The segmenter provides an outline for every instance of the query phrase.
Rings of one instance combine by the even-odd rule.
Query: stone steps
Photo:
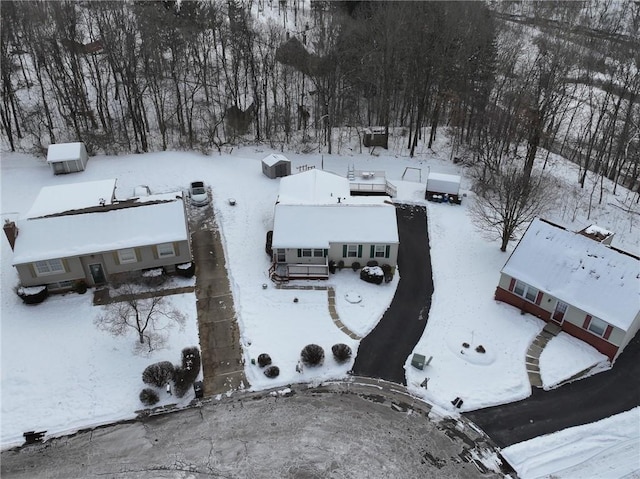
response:
[[[542,388],[543,384],[540,373],[539,362],[540,355],[550,340],[558,334],[561,330],[560,326],[553,323],[547,323],[544,327],[531,343],[527,351],[525,361],[526,369],[530,384],[533,387]]]

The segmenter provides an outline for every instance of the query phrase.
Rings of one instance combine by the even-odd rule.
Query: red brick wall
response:
[[[613,360],[618,351],[618,347],[601,338],[596,336],[574,324],[564,321],[561,326],[564,331],[573,336],[578,338],[591,345],[600,352]],[[550,320],[551,313],[524,299],[502,288],[498,287],[495,293],[495,299],[512,305],[533,315],[546,321]]]
[[[562,329],[568,333],[582,340],[591,345],[601,353],[609,357],[610,360],[613,360],[618,351],[618,346],[614,345],[603,339],[594,335],[587,331],[571,323],[565,322],[562,325]]]
[[[550,319],[551,313],[545,310],[537,305],[526,300],[521,297],[499,287],[497,287],[495,294],[495,299],[512,305],[521,310],[531,314],[546,321]]]

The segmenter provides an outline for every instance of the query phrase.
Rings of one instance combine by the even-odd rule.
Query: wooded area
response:
[[[491,189],[487,180],[515,161],[522,165],[526,187],[532,174],[544,167],[549,151],[560,153],[580,165],[579,183],[584,187],[586,175],[591,173],[638,191],[640,187],[640,38],[640,5],[632,1],[568,2],[441,2],[341,2],[289,0],[230,0],[205,2],[141,1],[3,1],[1,12],[2,127],[4,148],[43,151],[50,142],[83,141],[93,153],[143,152],[170,149],[220,150],[223,146],[250,142],[336,153],[336,130],[348,128],[360,135],[364,126],[382,126],[401,138],[412,157],[419,142],[430,144],[444,127],[452,140],[452,156],[477,166],[485,188]]]

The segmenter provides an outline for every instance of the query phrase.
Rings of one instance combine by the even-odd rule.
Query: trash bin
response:
[[[201,381],[195,381],[193,385],[195,396],[198,400],[199,399],[203,398],[204,391],[203,388],[203,382]]]

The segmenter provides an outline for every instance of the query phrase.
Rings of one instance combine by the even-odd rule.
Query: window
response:
[[[134,249],[132,247],[127,249],[123,249],[117,251],[119,263],[122,264],[133,263],[137,262],[137,257]]]
[[[74,286],[74,281],[67,280],[69,281],[65,281],[50,283],[47,284],[47,289],[51,291],[70,289]]]
[[[165,244],[160,244],[156,246],[157,250],[158,256],[160,258],[175,256],[175,252],[174,248],[173,243],[163,243]]]
[[[594,334],[598,336],[603,337],[608,325],[603,321],[595,317],[592,317],[589,322],[588,326],[588,330]]]
[[[281,263],[287,262],[286,261],[286,250],[284,249],[277,249],[276,252],[276,262]]]
[[[324,257],[324,250],[322,249],[314,249],[313,252],[313,256],[316,257]]]
[[[528,286],[525,294],[525,298],[531,302],[535,302],[538,294],[538,290],[530,286]]]
[[[532,287],[521,281],[516,281],[515,287],[514,287],[513,291],[515,294],[524,298],[531,302],[535,303],[539,292],[537,289]]]
[[[312,249],[302,249],[302,257],[311,257],[312,255]]]
[[[374,257],[378,258],[382,258],[386,257],[386,246],[384,245],[375,245]]]
[[[50,275],[58,273],[64,273],[65,269],[61,259],[54,259],[50,260],[39,261],[35,262],[35,270],[37,276],[43,276]]]
[[[347,245],[347,253],[346,257],[358,257],[358,245]]]

